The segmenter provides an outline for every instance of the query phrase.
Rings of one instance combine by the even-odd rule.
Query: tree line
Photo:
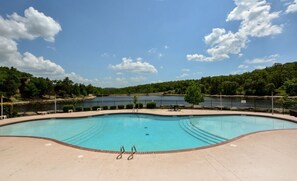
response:
[[[89,94],[98,94],[102,92],[102,89],[91,85],[91,84],[87,85],[75,83],[67,77],[62,80],[51,80],[47,78],[35,77],[28,73],[18,71],[18,70],[12,67],[11,68],[5,67],[0,67],[0,94],[9,98],[14,97],[18,99],[48,98],[54,95],[65,98],[68,97],[85,96]]]
[[[25,98],[45,98],[50,95],[56,95],[62,97],[66,97],[85,96],[89,94],[99,95],[122,94],[134,94],[138,93],[147,94],[151,93],[174,94],[185,94],[189,86],[195,84],[199,86],[202,93],[206,95],[216,95],[220,94],[227,95],[248,95],[261,96],[274,94],[279,95],[297,96],[297,62],[282,64],[276,63],[272,66],[267,68],[241,74],[233,75],[215,76],[203,77],[198,80],[183,80],[132,86],[121,88],[106,88],[96,87],[91,84],[87,85],[75,83],[67,77],[62,80],[51,80],[47,78],[35,77],[28,73],[22,72],[12,67],[0,67],[0,94],[1,94],[7,97]]]
[[[201,92],[206,95],[217,95],[221,94],[226,95],[247,95],[260,96],[271,95],[272,91],[275,94],[280,95],[297,96],[297,62],[293,62],[284,64],[276,63],[272,66],[264,69],[258,69],[251,72],[247,72],[242,74],[221,76],[215,76],[203,77],[198,80],[188,80],[174,81],[159,83],[149,84],[134,86],[111,90],[112,93],[130,94],[137,93],[152,93],[161,92],[165,94],[185,94],[188,87],[194,83],[198,84],[201,88]]]

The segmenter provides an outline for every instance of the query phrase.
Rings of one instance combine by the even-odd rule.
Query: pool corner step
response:
[[[186,119],[184,120],[180,120],[180,125],[184,131],[185,131],[189,134],[197,139],[198,139],[206,143],[211,144],[215,144],[226,141],[228,139],[223,138],[207,132],[198,128],[191,123],[190,120]]]

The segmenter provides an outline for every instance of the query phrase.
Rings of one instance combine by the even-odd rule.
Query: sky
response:
[[[123,87],[143,84],[178,80],[197,79],[208,76],[239,74],[257,69],[262,69],[275,63],[284,63],[297,61],[297,0],[209,0],[205,1],[191,0],[92,0],[84,1],[62,0],[41,1],[35,0],[0,0],[0,66],[11,66],[39,77],[47,77],[51,79],[63,79],[67,77],[78,83],[91,84],[101,87]]]

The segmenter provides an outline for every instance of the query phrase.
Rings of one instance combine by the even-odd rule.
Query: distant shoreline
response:
[[[36,102],[43,104],[51,104],[55,102],[55,99],[38,99],[34,100],[19,101],[11,102],[5,102],[4,105],[24,105],[38,103]],[[72,98],[57,98],[56,101],[58,103],[64,103],[78,101],[91,100],[96,98],[98,96],[94,96],[93,95],[89,96],[80,97]]]
[[[244,95],[205,95],[205,97],[218,97],[222,96],[222,98],[239,98],[256,99],[271,99],[272,96],[260,96]],[[129,94],[131,95],[125,94],[112,94],[107,96],[111,96],[142,96],[181,96],[185,96],[185,94],[165,94],[165,95],[161,93],[154,93],[144,94],[138,93],[140,94]],[[297,99],[297,96],[290,96],[287,98],[296,99]],[[273,96],[274,98],[279,99],[277,98],[281,98],[284,96]],[[96,96],[99,97],[101,96]]]
[[[101,95],[103,96],[97,95],[98,96],[93,95],[80,97],[72,98],[57,98],[56,101],[57,103],[69,103],[79,101],[91,100],[96,98],[99,97],[106,97],[115,96],[113,97],[122,96],[177,96],[181,97],[185,95],[183,94],[166,94],[164,95],[160,93],[151,93],[149,94],[129,94],[131,95],[125,94],[121,94]],[[52,97],[51,99],[38,99],[22,101],[6,102],[4,102],[4,105],[24,105],[37,103],[46,104],[51,104],[55,102],[55,101]],[[251,99],[270,99],[273,97],[269,96],[256,96],[238,95],[205,95],[205,97],[220,98],[218,97],[222,96],[222,98],[232,98]],[[282,96],[272,96],[276,99],[282,98]],[[297,96],[290,96],[289,98],[293,99],[297,99]]]

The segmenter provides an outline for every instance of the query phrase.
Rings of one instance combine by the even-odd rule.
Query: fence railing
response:
[[[237,98],[222,98],[224,99],[210,97],[206,97],[204,102],[199,104],[198,108],[211,109],[239,110],[271,112],[272,104],[271,99],[263,99],[251,98],[247,99]],[[56,108],[58,112],[62,110],[65,105],[74,105],[74,107],[81,106],[86,107],[101,106],[116,106],[121,105],[125,106],[128,104],[133,104],[133,100],[129,98],[125,99],[117,99],[116,97],[110,98],[110,97],[106,100],[103,98],[98,97],[98,98],[91,100],[85,100],[85,101],[62,103],[58,102]],[[36,113],[41,111],[54,112],[55,108],[55,103],[48,103],[40,102],[36,101],[25,105],[16,105],[4,106],[4,114],[9,115],[14,114],[14,116],[19,115],[26,113]],[[160,96],[158,99],[140,99],[138,102],[142,103],[145,107],[148,102],[154,101],[157,107],[165,108],[173,105],[177,105],[182,106],[186,108],[192,107],[192,105],[184,101],[183,98],[173,99],[172,97],[170,100]],[[285,107],[284,104],[278,101],[274,101],[274,110],[281,113],[289,111],[287,110],[294,106],[289,107]]]

